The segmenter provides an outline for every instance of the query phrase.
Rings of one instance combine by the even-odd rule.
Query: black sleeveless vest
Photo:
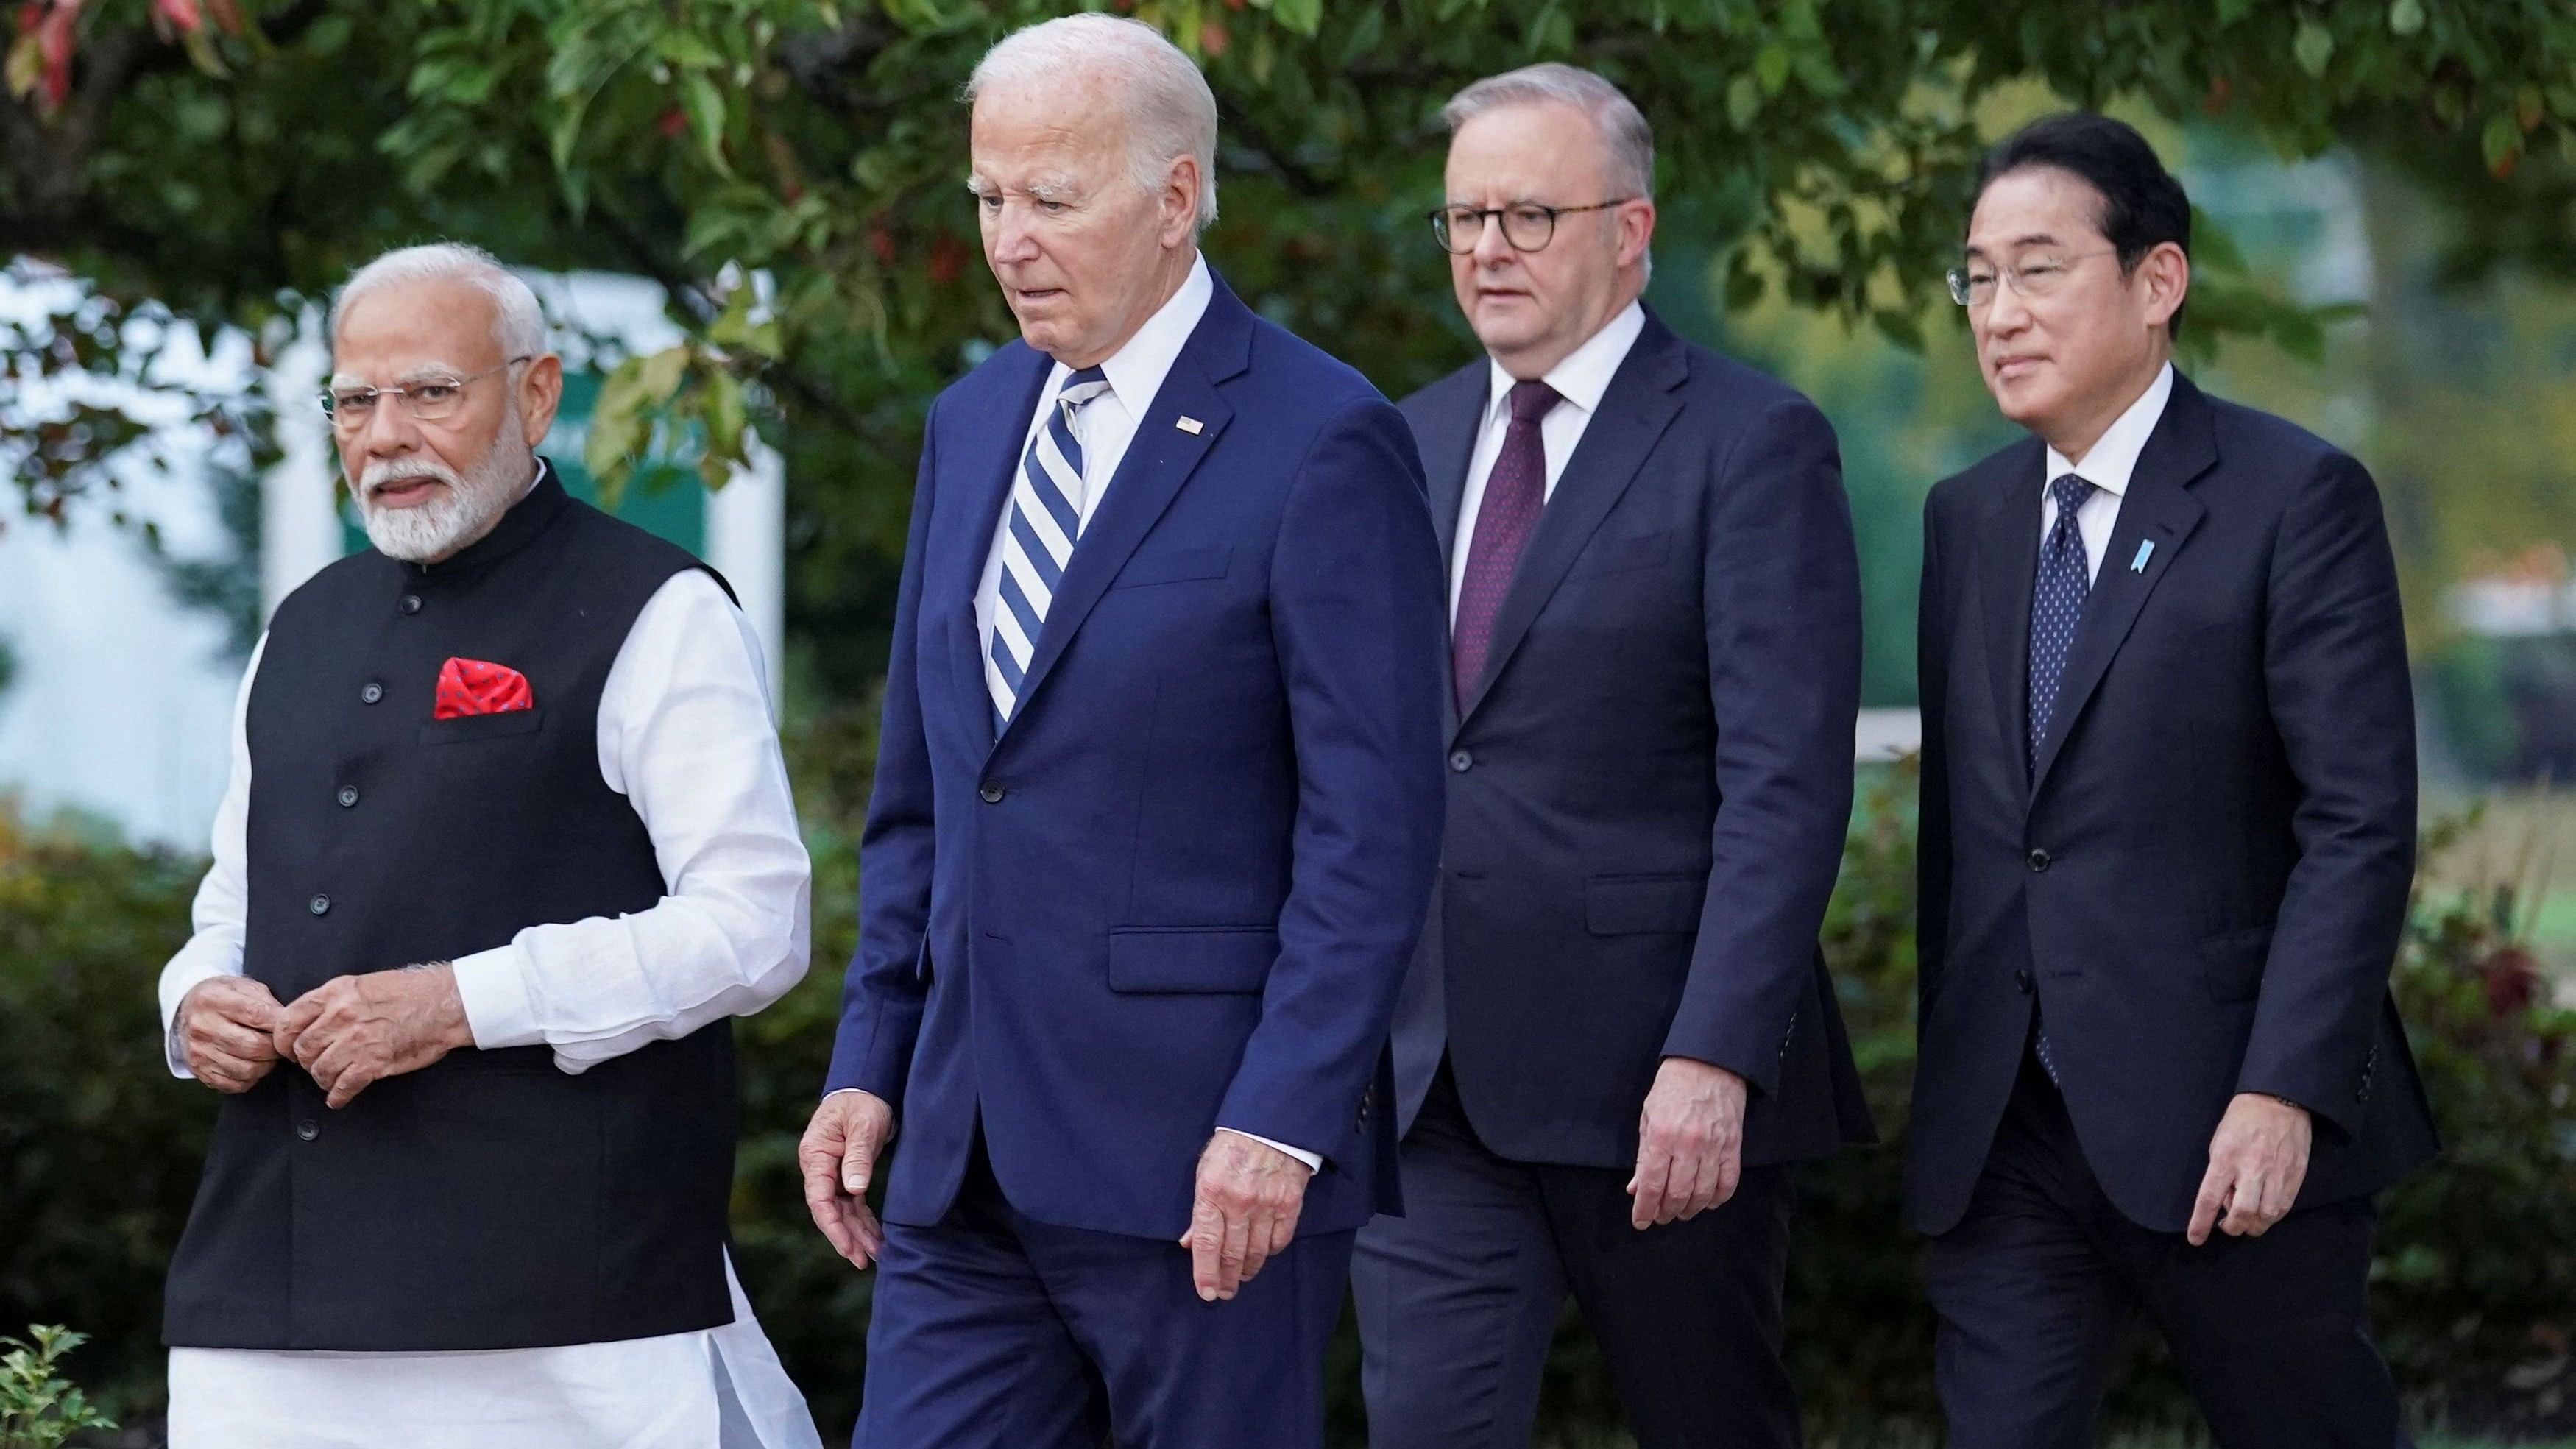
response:
[[[608,672],[645,603],[676,573],[699,565],[685,552],[568,497],[549,470],[487,537],[445,563],[422,568],[369,551],[330,565],[277,609],[250,699],[246,970],[285,1003],[333,977],[455,958],[508,943],[524,927],[647,910],[666,893],[648,834],[631,805],[600,778],[596,718]],[[300,1350],[490,1350],[621,1340],[710,1328],[732,1318],[722,1259],[737,1112],[729,1021],[566,1075],[545,1047],[457,1051],[423,1071],[379,1080],[337,1112],[303,1070],[285,1062],[248,1093],[222,1099],[202,1183],[166,1285],[165,1341],[174,1346]],[[449,657],[503,664],[527,676],[534,709],[435,721],[433,693]]]

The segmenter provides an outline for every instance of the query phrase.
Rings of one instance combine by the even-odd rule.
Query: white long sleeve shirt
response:
[[[506,945],[455,961],[458,990],[478,1048],[547,1044],[565,1073],[768,1006],[804,976],[810,941],[810,863],[799,834],[755,635],[712,578],[693,569],[673,577],[646,604],[611,667],[598,709],[597,748],[602,781],[631,801],[650,837],[669,893],[653,907],[627,916],[531,926]],[[472,1353],[336,1353],[173,1349],[170,1364],[172,1449],[287,1449],[307,1445],[477,1449],[705,1449],[820,1449],[806,1408],[735,1283],[735,1322],[714,1330],[603,1344]],[[231,778],[215,819],[212,867],[195,896],[192,937],[164,968],[159,985],[165,1044],[179,1001],[202,980],[240,972],[248,901],[246,822],[252,771],[244,719],[265,639],[245,676],[232,723]],[[191,1075],[173,1049],[169,1069]]]

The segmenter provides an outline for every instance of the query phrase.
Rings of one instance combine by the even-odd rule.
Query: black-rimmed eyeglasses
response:
[[[1514,250],[1527,253],[1541,250],[1551,242],[1558,216],[1602,210],[1621,205],[1638,198],[1626,197],[1580,206],[1553,207],[1532,203],[1517,203],[1496,209],[1446,205],[1427,214],[1436,238],[1444,250],[1460,256],[1474,252],[1481,240],[1488,218],[1499,218],[1503,237]]]

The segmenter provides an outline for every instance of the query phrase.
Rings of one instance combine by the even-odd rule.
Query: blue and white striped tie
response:
[[[1075,425],[1080,409],[1110,389],[1104,374],[1098,366],[1072,372],[1059,390],[1045,425],[1032,438],[1011,492],[999,583],[999,605],[994,612],[985,673],[998,724],[1011,720],[1045,619],[1081,531],[1085,496],[1084,454]]]

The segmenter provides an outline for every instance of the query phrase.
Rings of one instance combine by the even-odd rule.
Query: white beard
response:
[[[386,556],[406,562],[437,561],[483,535],[519,498],[535,476],[535,451],[524,442],[515,409],[482,459],[462,475],[430,456],[379,461],[370,465],[353,494],[369,541]],[[372,500],[382,485],[413,478],[433,478],[447,485],[444,492],[421,504],[403,508],[378,507]]]

